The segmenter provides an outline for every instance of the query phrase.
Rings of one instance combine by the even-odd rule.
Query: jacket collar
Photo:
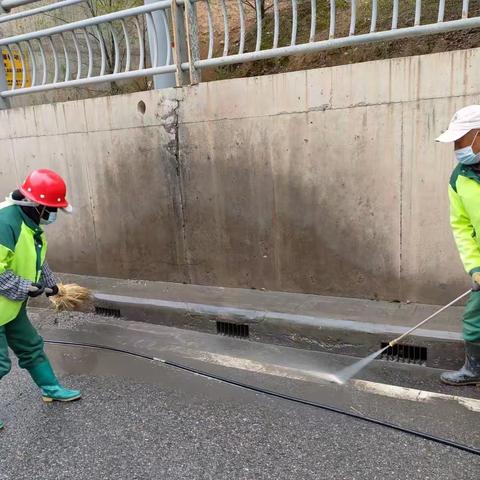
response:
[[[466,165],[462,165],[461,168],[460,173],[461,175],[474,180],[478,183],[480,183],[480,171],[473,167],[475,166]]]
[[[20,206],[16,206],[17,210],[21,216],[24,223],[32,230],[36,233],[43,233],[43,232],[42,228],[38,225],[24,212]]]

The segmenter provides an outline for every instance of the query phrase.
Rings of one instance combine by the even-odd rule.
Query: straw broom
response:
[[[92,299],[92,293],[89,289],[76,284],[60,284],[57,285],[59,290],[58,294],[50,297],[49,300],[57,311],[68,311],[77,310]]]

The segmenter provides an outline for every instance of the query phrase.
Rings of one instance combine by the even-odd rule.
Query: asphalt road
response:
[[[326,479],[371,480],[388,478],[429,479],[477,479],[480,474],[480,457],[388,429],[320,410],[257,394],[128,356],[110,353],[55,348],[51,351],[54,364],[62,357],[69,357],[85,375],[68,375],[63,381],[69,386],[83,389],[84,399],[72,404],[44,405],[26,373],[16,369],[0,383],[0,415],[8,424],[0,434],[0,480],[122,479]]]

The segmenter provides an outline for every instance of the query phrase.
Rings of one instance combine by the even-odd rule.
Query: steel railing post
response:
[[[188,72],[182,69],[181,64],[189,62],[188,48],[185,24],[185,3],[179,4],[174,0],[172,1],[171,12],[174,41],[174,59],[176,67],[176,82],[177,86],[188,85],[190,81]]]
[[[188,48],[189,71],[190,75],[190,84],[198,84],[201,80],[201,75],[200,70],[196,68],[195,63],[200,60],[200,54],[196,8],[196,2],[192,2],[192,0],[184,0],[186,31],[186,36]]]
[[[150,49],[151,63],[153,67],[162,66],[171,64],[172,50],[172,43],[167,19],[165,10],[159,10],[147,15],[147,26]],[[155,75],[153,78],[155,89],[161,89],[175,86],[176,83],[175,74],[170,73],[159,75]],[[151,4],[156,2],[156,0],[144,0],[145,5]],[[155,65],[155,60],[157,64]]]
[[[8,99],[2,96],[2,92],[7,90],[8,88],[5,69],[4,66],[4,59],[3,54],[1,48],[0,49],[0,110],[3,109],[9,108],[10,104]]]

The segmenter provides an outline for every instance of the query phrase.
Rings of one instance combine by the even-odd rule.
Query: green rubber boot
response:
[[[4,424],[0,419],[0,429],[1,431],[4,427]]]
[[[59,383],[49,362],[46,361],[28,370],[33,380],[41,390],[44,402],[51,402],[55,401],[66,402],[77,400],[81,398],[81,392],[77,390],[69,390],[62,387]]]

